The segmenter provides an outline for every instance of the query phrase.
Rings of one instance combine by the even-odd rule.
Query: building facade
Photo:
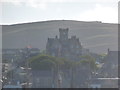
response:
[[[46,50],[47,54],[58,57],[62,57],[67,58],[73,60],[77,60],[77,57],[81,56],[82,52],[82,48],[81,44],[79,40],[80,39],[75,36],[71,36],[71,38],[68,38],[68,34],[69,28],[64,28],[66,29],[60,28],[59,29],[59,39],[57,35],[55,38],[48,38],[47,45],[46,46]]]
[[[108,48],[108,53],[104,60],[105,61],[103,66],[101,70],[102,70],[102,71],[105,75],[103,76],[110,78],[114,78],[118,77],[118,51],[110,51]]]

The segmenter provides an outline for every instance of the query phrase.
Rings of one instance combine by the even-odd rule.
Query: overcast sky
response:
[[[34,22],[38,21],[55,20],[71,20],[88,21],[101,21],[107,23],[118,23],[118,1],[120,0],[0,0],[0,4],[2,4],[2,16],[0,16],[0,23],[3,24],[12,24],[19,23]]]

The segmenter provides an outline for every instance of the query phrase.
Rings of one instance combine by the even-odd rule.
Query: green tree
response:
[[[105,53],[99,55],[101,60],[101,63],[104,63],[105,62],[105,58],[107,55],[108,54],[103,54]]]
[[[93,71],[95,71],[97,68],[97,66],[95,58],[89,55],[87,55],[79,57],[82,59],[78,62],[76,63],[79,65],[86,66],[84,67],[89,68]]]
[[[50,68],[55,67],[55,60],[56,58],[51,56],[45,55],[37,55],[39,56],[35,56],[33,57],[29,60],[31,68],[34,69],[38,70],[39,68],[39,70],[42,69],[52,69]]]
[[[30,59],[29,58],[30,65],[32,69],[49,69],[54,68],[58,69],[59,67],[59,69],[64,66],[65,63],[69,61],[65,60],[67,59],[55,57],[47,55],[42,54],[42,55],[35,56]]]

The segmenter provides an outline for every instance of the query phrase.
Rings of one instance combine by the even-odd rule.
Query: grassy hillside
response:
[[[3,25],[2,30],[3,49],[4,48],[23,48],[27,46],[27,45],[31,45],[32,47],[36,47],[42,49],[42,50],[45,49],[46,44],[48,36],[49,37],[53,38],[56,36],[54,35],[59,35],[59,28],[69,28],[69,37],[71,37],[71,35],[75,35],[80,38],[79,39],[84,47],[90,49],[90,51],[98,53],[102,53],[107,51],[107,48],[109,48],[112,50],[117,50],[118,43],[118,28],[117,24],[113,24],[97,22],[86,22],[67,20],[52,20],[54,21],[49,21],[37,22],[20,24],[10,25]]]

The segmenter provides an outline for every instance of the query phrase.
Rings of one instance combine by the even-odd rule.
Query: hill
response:
[[[27,46],[27,45],[31,45],[32,47],[39,48],[42,50],[44,50],[46,45],[47,39],[49,37],[53,38],[57,35],[59,34],[59,28],[69,28],[69,37],[73,36],[71,35],[75,35],[80,38],[79,39],[83,46],[84,47],[90,49],[90,51],[98,53],[103,53],[107,52],[107,49],[110,48],[110,50],[117,50],[118,42],[118,26],[117,24],[113,24],[98,22],[97,21],[93,22],[87,22],[68,20],[53,20],[49,21],[35,22],[19,24],[9,25],[2,25],[2,42],[3,48],[23,48]]]

